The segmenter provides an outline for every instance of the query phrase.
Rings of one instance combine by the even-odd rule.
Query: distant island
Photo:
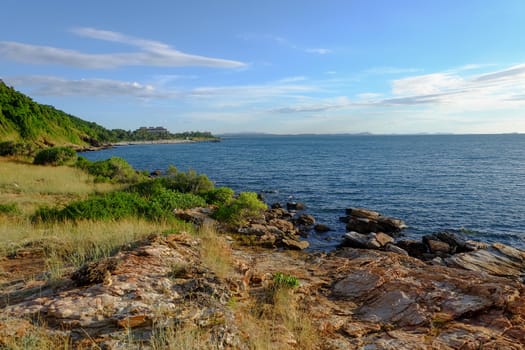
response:
[[[163,139],[167,143],[171,142],[208,141],[219,141],[219,138],[206,131],[189,131],[178,133],[172,133],[163,126],[147,127],[145,126],[133,131],[120,129],[108,129],[93,122],[87,121],[57,109],[53,106],[40,104],[34,101],[28,96],[8,86],[0,78],[0,155],[8,155],[12,153],[30,154],[39,149],[56,146],[66,146],[79,150],[97,149],[119,143],[140,142],[151,142],[160,143]]]

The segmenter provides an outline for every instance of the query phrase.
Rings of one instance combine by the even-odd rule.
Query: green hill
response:
[[[69,146],[78,150],[93,147],[98,147],[111,143],[123,141],[156,141],[177,139],[199,141],[218,141],[221,139],[208,132],[192,131],[173,134],[163,127],[143,127],[133,131],[118,129],[109,130],[93,122],[89,122],[59,110],[52,106],[40,104],[34,101],[29,97],[8,86],[0,79],[0,153],[13,154],[13,150],[20,149],[27,154],[31,154],[37,149],[52,146]]]
[[[34,144],[39,147],[65,145],[77,148],[96,146],[116,140],[113,132],[93,122],[88,122],[59,110],[52,106],[39,104],[27,96],[6,85],[1,79],[0,81],[0,141],[10,141]]]

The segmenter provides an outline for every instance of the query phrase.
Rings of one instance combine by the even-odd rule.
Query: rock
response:
[[[362,208],[347,208],[346,211],[346,215],[359,218],[363,218],[370,219],[374,220],[380,217],[379,213],[374,211]]]
[[[428,246],[430,253],[431,253],[442,256],[443,255],[447,255],[452,252],[450,251],[452,250],[449,244],[438,240],[430,239],[429,239],[425,237],[423,239],[425,244]]]
[[[107,258],[100,261],[90,263],[83,266],[72,274],[71,278],[75,283],[76,286],[82,286],[106,282],[106,283],[110,283],[110,277],[112,273],[117,267],[118,263],[116,259]]]
[[[411,240],[401,240],[396,243],[396,245],[404,250],[412,257],[418,258],[419,259],[423,259],[424,254],[428,253],[428,247],[423,243],[419,241]]]
[[[377,232],[379,233],[375,233],[374,238],[379,242],[382,247],[389,243],[395,242],[394,241],[394,239],[390,236],[382,232]]]
[[[309,245],[308,241],[303,241],[287,238],[283,239],[282,238],[282,243],[286,248],[298,250],[303,250],[309,247]]]
[[[283,206],[279,203],[274,203],[270,206],[272,210],[273,209],[281,209],[282,207]]]
[[[339,219],[347,223],[346,227],[348,231],[355,231],[361,233],[380,232],[384,232],[391,235],[399,232],[403,229],[407,227],[403,221],[399,219],[383,216],[374,211],[360,208],[346,208],[347,217]]]
[[[196,207],[198,208],[184,209],[174,209],[174,216],[184,221],[190,222],[196,225],[200,226],[206,223],[211,225],[215,225],[216,221],[210,217],[214,209],[206,207]]]
[[[311,215],[305,214],[301,214],[295,221],[298,225],[307,226],[311,226],[315,224],[315,218]]]
[[[443,242],[448,243],[451,248],[451,253],[457,253],[466,252],[474,250],[468,243],[464,238],[455,233],[447,232],[439,232],[433,235],[433,236]]]
[[[458,254],[452,256],[445,259],[446,266],[459,267],[468,270],[479,272],[484,272],[492,275],[509,277],[515,279],[522,280],[525,272],[525,252],[519,250],[512,247],[496,243],[487,248]]]
[[[390,252],[407,256],[409,256],[408,252],[405,250],[391,243],[388,243],[384,245],[384,250]]]
[[[298,202],[290,202],[286,203],[287,210],[292,211],[299,211],[304,210],[306,209],[306,205],[304,203]]]
[[[274,226],[284,232],[295,232],[294,226],[292,222],[282,219],[271,219],[269,222],[269,224]]]
[[[375,249],[379,249],[383,248],[387,244],[393,242],[393,238],[383,233],[378,233],[372,232],[368,234],[363,234],[353,231],[345,233],[343,243],[342,241],[341,246],[345,246],[357,248]]]
[[[314,230],[319,233],[323,233],[326,232],[331,231],[331,228],[328,226],[324,224],[315,224],[314,226]]]
[[[367,248],[368,237],[366,235],[353,231],[345,233],[343,237],[344,239],[341,244],[341,246],[344,246],[356,248]]]

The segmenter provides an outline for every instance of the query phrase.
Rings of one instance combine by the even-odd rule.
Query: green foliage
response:
[[[221,188],[216,188],[205,193],[203,196],[206,200],[207,203],[214,205],[219,205],[217,206],[229,204],[233,200],[234,193],[233,189],[226,187],[219,187]]]
[[[206,206],[206,201],[202,197],[189,193],[181,193],[166,189],[158,190],[154,195],[151,196],[150,202],[152,206],[156,206],[160,208],[163,212],[167,212],[171,213],[175,209],[187,209],[197,207],[202,207]]]
[[[260,201],[256,193],[252,192],[241,192],[237,198],[233,199],[230,203],[220,206],[214,214],[214,217],[218,220],[234,225],[244,225],[251,219],[255,219],[261,217],[267,208],[266,204]]]
[[[0,142],[0,156],[29,156],[33,155],[36,150],[35,146],[29,143],[9,141]]]
[[[115,220],[133,217],[151,217],[154,213],[154,208],[150,207],[145,199],[136,194],[120,191],[94,196],[86,200],[72,202],[62,209],[52,208],[42,208],[38,210],[33,217],[33,221],[39,222],[73,220],[80,220],[84,219],[93,220]]]
[[[164,187],[178,192],[187,193],[202,194],[213,190],[214,184],[205,174],[199,174],[193,170],[189,170],[186,172],[179,172],[174,166],[170,165],[168,169],[166,177],[161,178]]]
[[[72,149],[68,147],[52,147],[41,150],[37,153],[34,159],[33,163],[37,165],[52,165],[56,166],[60,165],[71,164],[76,161],[77,157],[76,152]]]
[[[8,135],[16,140],[23,140],[29,143],[41,145],[46,144],[72,144],[82,146],[87,145],[95,146],[115,140],[112,132],[94,123],[88,122],[47,105],[37,103],[27,96],[8,86],[0,79],[0,136]]]
[[[14,203],[10,203],[12,204],[0,204],[0,215],[4,214],[5,215],[15,215],[19,213],[19,210],[16,204]]]
[[[76,166],[87,171],[90,175],[94,176],[96,182],[130,183],[134,183],[144,178],[142,174],[136,172],[130,164],[125,160],[119,157],[114,157],[101,161],[91,162],[84,158],[79,158],[76,164]]]
[[[273,285],[275,289],[284,288],[284,289],[288,289],[295,288],[299,286],[299,281],[297,277],[281,273],[282,272],[277,272],[274,276],[273,281]]]
[[[86,121],[56,109],[52,106],[36,103],[29,97],[8,86],[0,79],[0,137],[16,141],[24,141],[41,147],[51,145],[75,145],[80,147],[89,146],[98,147],[111,142],[124,141],[148,141],[164,139],[220,140],[208,132],[195,131],[173,134],[167,131],[150,133],[145,129],[140,129],[133,131],[128,131],[121,129],[109,130],[95,123]]]

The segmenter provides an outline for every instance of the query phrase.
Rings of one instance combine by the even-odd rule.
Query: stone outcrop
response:
[[[0,323],[0,344],[6,339],[31,333],[35,326],[26,321],[37,315],[49,334],[68,333],[76,346],[116,349],[130,348],[126,341],[132,333],[134,341],[146,346],[154,332],[175,325],[191,325],[213,344],[212,348],[227,349],[247,349],[251,346],[242,330],[244,317],[235,313],[250,296],[258,298],[268,292],[265,288],[278,271],[296,277],[300,282],[291,299],[300,306],[312,325],[310,332],[318,338],[315,349],[525,349],[525,288],[521,282],[513,278],[495,276],[479,271],[426,263],[419,259],[391,252],[344,247],[332,253],[292,253],[280,250],[254,250],[249,248],[233,250],[233,272],[226,278],[218,278],[201,260],[199,239],[183,233],[164,236],[154,235],[133,245],[133,249],[121,252],[111,258],[90,264],[74,273],[75,280],[55,287],[3,285],[2,298],[10,297],[11,302],[3,306],[2,314],[8,321]],[[302,349],[294,333],[284,333],[276,318],[272,338],[274,348]],[[494,249],[518,261],[523,258],[523,252],[496,245]],[[231,300],[236,300],[237,306],[231,306]],[[476,252],[461,252],[453,256]],[[92,276],[79,282],[80,277]]]
[[[72,341],[79,341],[87,336],[98,339],[99,346],[111,349],[119,348],[117,339],[124,339],[129,329],[138,334],[146,336],[154,324],[160,327],[169,325],[189,323],[202,326],[209,331],[210,336],[219,337],[222,347],[235,347],[239,341],[233,321],[233,314],[226,306],[233,293],[226,283],[213,275],[202,263],[199,256],[199,240],[186,234],[174,234],[164,237],[154,235],[142,242],[135,250],[122,252],[108,260],[92,263],[75,272],[72,276],[74,283],[62,285],[57,291],[42,289],[19,303],[8,304],[2,311],[2,315],[21,318],[38,318],[57,331],[63,329],[71,330]],[[191,273],[173,275],[175,267],[191,269]],[[218,323],[217,318],[225,321]]]
[[[68,335],[74,348],[102,348],[107,349],[150,348],[152,336],[172,327],[186,327],[197,330],[208,346],[201,348],[234,349],[254,349],[245,327],[248,319],[267,313],[273,277],[280,273],[296,277],[300,283],[290,294],[287,306],[291,311],[295,304],[312,327],[290,331],[279,317],[273,318],[269,328],[267,348],[303,349],[299,334],[305,330],[316,340],[313,349],[397,349],[402,350],[423,349],[525,349],[525,287],[523,283],[525,252],[502,244],[483,244],[465,240],[460,236],[446,232],[426,236],[420,241],[394,241],[392,236],[380,232],[354,233],[350,235],[357,247],[342,247],[330,253],[293,251],[230,246],[231,270],[226,276],[216,274],[203,260],[201,239],[188,234],[153,235],[133,244],[111,257],[90,263],[71,273],[70,280],[53,285],[40,278],[14,279],[0,284],[0,348],[7,347],[9,339],[28,336],[43,329],[50,335]],[[290,213],[281,207],[267,211],[265,220],[245,226],[243,236],[263,237],[273,235],[274,239],[270,246],[299,245],[294,249],[303,249]],[[18,259],[43,263],[31,254],[31,247],[25,247],[0,265],[8,277],[10,263]],[[191,217],[201,217],[202,211],[196,210]],[[250,315],[239,312],[248,308]],[[254,311],[253,302],[260,308]]]
[[[339,218],[342,222],[346,223],[346,227],[347,231],[354,231],[363,234],[367,234],[373,232],[383,232],[390,235],[395,235],[408,226],[402,221],[402,220],[390,217],[386,217],[374,211],[361,208],[348,208],[346,211],[346,216]]]

